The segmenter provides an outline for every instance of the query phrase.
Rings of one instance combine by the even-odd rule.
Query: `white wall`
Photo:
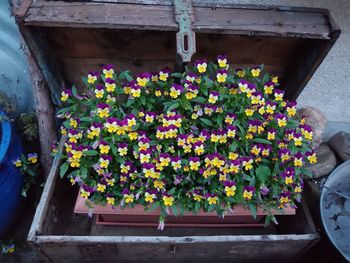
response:
[[[346,122],[350,123],[350,0],[261,0],[242,0],[244,1],[233,1],[240,4],[280,5],[293,6],[314,7],[325,8],[329,9],[334,19],[342,31],[341,35],[329,53],[299,97],[298,102],[300,106],[314,106],[320,109],[327,117],[328,121],[335,122]]]

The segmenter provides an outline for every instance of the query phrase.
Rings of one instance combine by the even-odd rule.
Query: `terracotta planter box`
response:
[[[255,220],[252,216],[249,210],[247,210],[241,206],[236,206],[233,213],[228,214],[223,218],[217,216],[216,212],[205,212],[202,210],[195,214],[188,212],[181,216],[176,217],[170,214],[166,219],[166,226],[187,227],[256,227],[264,226],[264,219],[267,214],[261,209],[257,209],[257,214]],[[124,209],[114,208],[110,205],[103,206],[97,205],[99,206],[94,206],[93,213],[97,215],[97,224],[106,225],[133,226],[157,226],[160,213],[160,209],[156,209],[152,211],[145,211],[143,205],[137,205],[133,208],[128,207]],[[78,195],[74,209],[74,213],[88,213],[89,209],[85,204],[85,199],[84,199]],[[276,210],[274,214],[277,215],[295,215],[295,209],[287,208],[281,211]]]

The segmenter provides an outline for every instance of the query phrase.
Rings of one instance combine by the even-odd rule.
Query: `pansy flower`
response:
[[[294,145],[297,146],[302,146],[303,138],[301,134],[297,133],[295,133],[294,136],[293,141],[294,139]]]
[[[97,103],[97,112],[99,117],[102,118],[107,118],[109,117],[110,107],[108,104],[103,103],[99,103],[98,105]]]
[[[251,97],[250,100],[251,98],[251,102],[253,105],[260,104],[264,99],[262,93],[259,91],[255,92],[253,92]]]
[[[225,181],[224,184],[225,188],[224,188],[226,196],[231,197],[233,197],[235,195],[236,191],[236,183],[233,181]]]
[[[253,77],[259,77],[259,76],[261,72],[261,68],[259,67],[255,67],[251,69],[251,73]]]
[[[106,200],[108,205],[112,205],[112,207],[115,203],[115,198],[110,195],[106,195]]]
[[[268,131],[267,135],[267,139],[270,141],[271,141],[275,140],[276,136],[276,129],[274,128],[270,128]]]
[[[227,125],[227,137],[230,138],[234,138],[236,136],[237,128],[236,126],[231,125]]]
[[[191,72],[186,76],[186,81],[190,83],[194,83],[197,77],[197,75]]]
[[[270,192],[269,188],[267,186],[266,188],[266,184],[265,186],[264,184],[260,186],[260,191],[261,195],[265,196],[266,195]]]
[[[206,195],[205,193],[205,197],[209,204],[210,205],[215,205],[217,204],[219,200],[218,201],[218,196],[214,194],[207,193]]]
[[[279,158],[281,159],[282,163],[289,161],[291,157],[291,153],[289,149],[282,149],[278,151]]]
[[[168,78],[170,74],[170,69],[166,68],[165,68],[161,70],[160,69],[159,75],[159,79],[162,81],[167,81]]]
[[[108,92],[114,92],[114,91],[116,87],[115,81],[113,79],[107,78],[105,81],[105,85],[107,93]]]
[[[185,96],[188,100],[192,100],[193,98],[197,97],[198,91],[198,86],[191,84],[189,86],[188,84],[187,90],[185,94]]]
[[[163,202],[164,205],[167,206],[173,206],[174,201],[174,197],[168,194],[164,193],[162,198]]]
[[[198,155],[202,155],[204,152],[204,145],[202,141],[198,141],[193,144],[195,154]]]
[[[274,96],[276,101],[282,101],[282,99],[283,101],[284,91],[277,89],[275,89],[274,92]]]
[[[313,151],[309,152],[311,151],[309,151],[305,153],[305,155],[310,163],[311,164],[316,164],[317,162],[317,156],[315,152]]]
[[[295,102],[288,102],[287,105],[286,109],[288,116],[292,117],[295,116],[296,112],[296,107],[297,103]]]
[[[61,101],[64,102],[68,100],[68,98],[72,96],[72,91],[67,89],[61,92]]]
[[[118,119],[113,117],[111,117],[106,119],[105,127],[109,133],[115,133],[117,130],[118,126],[117,122],[118,124]],[[94,131],[96,131],[96,127],[92,128],[93,126],[91,128],[92,132],[91,133]],[[101,131],[98,131],[98,135],[99,133]],[[94,133],[93,135],[95,135]]]
[[[145,201],[148,203],[153,203],[156,198],[157,191],[153,190],[147,190],[145,193]]]
[[[137,98],[141,96],[141,86],[137,84],[136,84],[132,86],[131,87],[130,92],[132,96],[132,97]]]
[[[184,90],[183,86],[181,85],[179,85],[175,83],[173,83],[170,89],[170,97],[174,98],[175,99],[179,97],[180,95]]]
[[[203,196],[199,190],[195,189],[196,190],[193,190],[192,194],[193,200],[197,202],[201,202],[204,197]]]
[[[262,145],[262,150],[261,155],[266,158],[267,157],[269,156],[272,151],[272,146],[270,145],[264,145],[263,147]]]
[[[244,186],[243,194],[243,198],[246,200],[251,200],[253,196],[254,190],[255,192],[255,187],[251,186]]]
[[[207,68],[207,64],[205,60],[196,60],[194,64],[197,69],[199,73],[203,73],[206,72]]]
[[[272,82],[268,82],[264,84],[264,90],[265,94],[269,95],[273,93],[274,87],[274,83]]]
[[[303,154],[298,152],[298,153],[295,154],[293,160],[294,158],[294,166],[298,167],[302,167],[304,163],[303,160]]]
[[[281,173],[281,177],[282,177],[285,184],[288,185],[292,184],[294,180],[294,178],[293,180],[295,174],[294,169],[290,167],[286,168],[289,169],[287,168],[292,169],[294,170],[289,170],[289,171],[287,170]]]
[[[241,157],[242,166],[243,166],[246,171],[247,171],[253,168],[253,158],[251,157]]]
[[[198,171],[199,169],[200,164],[200,160],[199,157],[192,157],[192,155],[189,159],[189,163],[190,169],[194,171]]]
[[[134,202],[135,196],[134,194],[130,193],[129,189],[124,189],[122,192],[125,203],[128,204]]]
[[[114,71],[113,67],[114,66],[110,64],[108,65],[103,66],[103,73],[105,78],[113,78]]]
[[[38,159],[38,155],[35,153],[29,153],[27,156],[29,162],[31,162],[33,164],[37,163]]]
[[[108,168],[109,165],[112,160],[112,157],[109,155],[101,155],[99,161],[99,163],[100,167],[104,169],[104,168]]]
[[[217,61],[220,68],[226,68],[228,66],[227,61],[228,63],[227,59],[227,55],[218,55],[217,57]]]
[[[313,138],[313,133],[312,129],[309,125],[303,124],[305,125],[301,125],[300,128],[301,131],[303,136],[304,136],[305,139],[311,141]]]
[[[99,72],[94,72],[90,71],[87,76],[87,80],[88,84],[94,84],[97,80],[99,74],[97,73]]]
[[[236,73],[239,78],[243,78],[245,75],[245,71],[243,69],[239,68],[237,68],[235,72],[236,72]]]
[[[95,97],[98,98],[103,98],[104,94],[104,87],[101,85],[96,85],[95,90],[94,88]]]
[[[249,84],[246,80],[240,80],[238,84],[238,86],[240,90],[242,93],[246,93],[248,92],[248,88]]]
[[[282,192],[279,196],[279,201],[281,205],[281,207],[285,206],[283,205],[290,202],[290,192]]]
[[[98,183],[97,186],[97,191],[99,192],[103,192],[101,193],[105,192],[106,188],[106,185],[104,184]]]
[[[151,74],[147,72],[143,72],[145,73],[138,74],[136,80],[137,81],[137,85],[141,87],[145,87],[149,81],[151,76]]]
[[[287,124],[287,119],[286,115],[282,114],[277,114],[275,115],[275,119],[277,122],[278,126],[282,128],[286,126]]]
[[[227,113],[226,117],[225,118],[225,123],[228,124],[232,125],[234,121],[235,120],[237,119],[237,115],[233,113]]]
[[[181,158],[177,156],[176,157],[172,157],[171,160],[171,164],[174,170],[176,171],[180,169],[181,169]]]
[[[125,156],[127,154],[128,148],[128,144],[126,143],[119,143],[117,149],[120,156]]]
[[[99,148],[101,154],[108,154],[110,150],[110,147],[108,143],[104,141],[100,141]]]
[[[255,111],[253,108],[246,108],[245,110],[245,114],[249,117],[253,115]]]
[[[131,87],[135,85],[136,82],[134,80],[124,85],[123,88],[124,93],[128,95],[131,94]]]
[[[18,159],[12,162],[15,167],[17,167],[17,168],[22,166],[22,163],[20,159]]]
[[[266,105],[266,112],[269,114],[274,114],[274,113],[276,109],[276,103],[269,101],[267,101],[265,105]]]
[[[220,70],[219,69],[216,75],[217,80],[219,83],[223,83],[226,82],[227,77],[228,75],[228,71],[223,69]]]

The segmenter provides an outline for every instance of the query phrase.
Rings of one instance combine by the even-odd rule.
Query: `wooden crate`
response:
[[[105,261],[132,262],[206,262],[235,260],[245,262],[285,262],[296,259],[319,239],[306,205],[302,205],[295,216],[282,216],[279,226],[263,229],[241,229],[237,228],[209,229],[204,228],[188,229],[169,228],[162,232],[146,227],[139,228],[99,226],[86,216],[72,214],[77,190],[69,186],[68,182],[57,179],[58,160],[54,159],[28,238],[49,260],[56,262]],[[14,13],[24,39],[40,71],[50,90],[53,103],[59,105],[60,90],[74,83],[82,87],[80,76],[85,74],[91,69],[97,69],[101,64],[114,63],[120,70],[129,69],[133,72],[157,70],[165,66],[179,71],[183,65],[176,54],[176,32],[180,29],[175,20],[174,9],[170,0],[93,0],[81,2],[77,1],[12,0]],[[227,54],[233,67],[245,67],[264,63],[266,70],[280,77],[281,88],[285,90],[287,98],[296,99],[338,38],[340,31],[327,10],[306,8],[232,5],[227,1],[208,1],[194,0],[192,29],[196,35],[196,52],[192,59],[203,58],[214,59],[217,54]]]
[[[235,227],[219,228],[182,228],[170,227],[160,232],[154,227],[137,227],[107,226],[97,225],[94,218],[90,218],[86,215],[73,213],[75,200],[78,189],[72,187],[68,181],[59,179],[58,170],[59,161],[56,157],[53,164],[34,218],[29,234],[28,239],[49,262],[174,262],[226,262],[234,260],[238,262],[288,262],[296,260],[319,240],[319,235],[316,230],[306,204],[302,203],[295,216],[277,216],[279,226],[270,226],[266,228],[239,228]]]

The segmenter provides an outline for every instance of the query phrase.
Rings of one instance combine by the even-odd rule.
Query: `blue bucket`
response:
[[[19,137],[17,135],[13,130],[11,123],[6,118],[4,112],[0,111],[0,118],[2,119],[0,122],[0,168],[0,239],[9,231],[12,226],[19,209],[24,178],[20,173],[19,169],[13,165],[13,161],[19,158],[22,151]]]

